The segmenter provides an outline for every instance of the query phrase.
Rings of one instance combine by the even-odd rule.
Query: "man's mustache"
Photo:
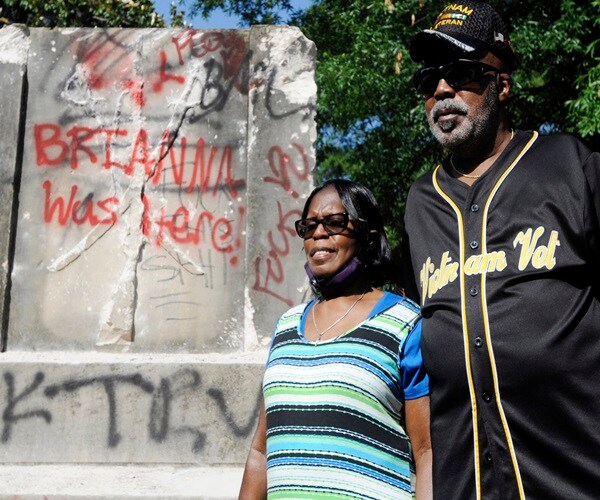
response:
[[[456,114],[460,114],[464,115],[468,113],[469,109],[468,105],[461,102],[456,101],[451,98],[447,98],[442,100],[435,103],[431,111],[431,116],[434,121],[437,121],[440,115],[453,113]]]

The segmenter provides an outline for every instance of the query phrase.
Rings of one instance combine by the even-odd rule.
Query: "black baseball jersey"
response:
[[[446,162],[414,183],[409,193],[405,217],[405,255],[409,269],[406,293],[422,305],[423,324],[422,343],[424,362],[430,378],[434,472],[434,497],[441,499],[600,499],[600,154],[591,152],[580,142],[568,135],[539,136],[536,132],[518,131],[492,167],[469,187],[450,175]]]

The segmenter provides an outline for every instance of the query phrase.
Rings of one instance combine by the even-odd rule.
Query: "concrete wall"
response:
[[[140,464],[144,466],[242,466],[254,428],[263,366],[275,319],[288,307],[307,298],[308,290],[302,266],[304,259],[293,225],[312,186],[315,151],[315,46],[295,28],[258,26],[247,30],[206,31],[174,30],[22,29],[14,26],[0,30],[0,224],[2,341],[0,395],[3,423],[0,440],[0,464]],[[42,491],[9,491],[0,487],[0,494],[46,494]]]

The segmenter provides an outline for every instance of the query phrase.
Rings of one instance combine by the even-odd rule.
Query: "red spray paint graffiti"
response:
[[[308,159],[301,145],[294,143],[292,145],[301,161],[301,169],[297,168],[296,164],[291,155],[285,153],[281,147],[277,146],[271,147],[268,154],[269,165],[274,175],[273,177],[269,176],[264,177],[264,181],[270,183],[278,184],[289,194],[296,200],[299,196],[298,192],[293,189],[290,174],[291,173],[302,182],[308,179],[310,168]]]
[[[142,226],[143,234],[150,239],[154,238],[156,245],[160,246],[166,237],[178,244],[202,246],[208,243],[212,249],[219,253],[230,254],[229,263],[237,266],[238,257],[232,253],[241,247],[245,221],[244,216],[245,210],[240,205],[237,209],[237,216],[234,220],[226,217],[216,217],[214,213],[207,210],[201,211],[197,214],[193,214],[184,206],[178,207],[173,214],[167,214],[164,205],[158,211],[158,215],[154,215],[150,200],[147,196],[143,195],[142,200],[144,207]],[[205,240],[203,235],[207,235]]]
[[[255,279],[253,289],[274,297],[289,306],[293,305],[293,301],[280,290],[285,282],[285,273],[284,262],[291,249],[291,243],[296,237],[293,221],[301,216],[301,211],[296,209],[285,212],[281,201],[277,199],[277,211],[278,217],[274,228],[267,232],[267,244],[268,252],[267,257],[257,257],[254,262]],[[300,144],[291,143],[292,154],[287,153],[280,146],[274,146],[269,149],[267,160],[274,176],[265,176],[262,180],[266,183],[272,183],[280,186],[285,193],[295,199],[299,197],[300,186],[308,181],[310,170],[308,158]],[[294,187],[294,182],[301,183]]]
[[[118,198],[114,197],[109,197],[96,202],[96,207],[94,207],[93,194],[89,194],[82,200],[77,199],[78,189],[77,185],[72,186],[68,200],[65,200],[62,196],[52,195],[52,183],[46,179],[42,185],[45,194],[44,215],[44,222],[49,223],[55,220],[62,226],[65,226],[72,222],[78,225],[87,224],[91,226],[95,226],[101,224],[114,224],[117,220],[117,208],[119,204]],[[104,217],[100,218],[96,215],[97,211],[103,213]]]
[[[293,221],[302,215],[299,210],[290,210],[284,214],[281,202],[278,199],[277,204],[278,221],[274,229],[268,231],[267,236],[269,251],[266,258],[258,257],[255,260],[255,281],[253,287],[254,290],[268,294],[283,302],[289,306],[294,305],[292,301],[277,291],[277,285],[284,283],[285,273],[283,265],[283,261],[290,251],[290,243],[289,239],[295,237],[295,231],[293,228]]]
[[[52,169],[62,168],[86,174],[92,170],[112,171],[118,180],[143,174],[144,178],[142,230],[144,235],[157,246],[168,240],[176,244],[204,247],[218,253],[231,265],[239,265],[246,216],[240,195],[247,183],[237,172],[235,145],[211,145],[205,137],[174,136],[167,130],[153,142],[151,129],[133,127],[126,120],[77,122],[59,120],[55,122],[35,124],[33,131],[35,162],[38,167]],[[124,106],[130,105],[147,113],[154,93],[170,97],[193,85],[193,95],[199,98],[194,119],[222,111],[232,89],[246,97],[250,85],[257,87],[263,80],[250,82],[250,63],[247,34],[231,31],[209,31],[183,30],[143,59],[143,72],[140,46],[134,46],[120,34],[106,34],[79,40],[71,49],[81,63],[82,73],[75,74],[97,102],[111,102],[104,96],[116,92],[130,96]],[[295,236],[293,220],[301,215],[298,209],[286,209],[287,201],[296,205],[310,178],[310,162],[302,146],[296,142],[287,145],[272,145],[265,158],[270,171],[261,181],[275,186],[277,194],[271,211],[277,214],[273,227],[266,228],[266,253],[254,259],[253,289],[291,305],[285,281],[285,263]],[[110,225],[118,223],[125,204],[124,200],[86,189],[82,182],[62,188],[54,177],[41,183],[44,198],[43,219],[46,224],[85,226]],[[226,209],[207,208],[204,202],[224,199],[230,202]],[[173,193],[167,205],[159,193]],[[98,123],[117,123],[113,126],[92,126]],[[115,109],[104,115],[112,119]],[[189,71],[198,67],[198,75]]]
[[[187,56],[197,59],[205,58],[211,54],[220,56],[223,63],[222,76],[225,81],[234,78],[234,86],[241,94],[248,95],[248,85],[241,68],[247,59],[248,49],[246,38],[240,34],[230,30],[226,31],[216,31],[200,32],[192,28],[181,32],[172,38],[172,42],[176,50],[179,64],[183,66]]]
[[[228,146],[221,148],[214,146],[208,147],[203,137],[191,142],[183,135],[175,145],[168,132],[163,133],[156,157],[152,156],[148,133],[143,127],[136,133],[127,161],[118,162],[113,158],[114,137],[128,138],[130,134],[127,130],[73,126],[63,135],[58,124],[35,124],[34,129],[34,137],[37,167],[57,167],[68,163],[73,170],[99,165],[105,169],[119,168],[128,176],[132,176],[137,165],[141,167],[154,185],[161,183],[170,183],[184,187],[187,194],[198,190],[202,193],[212,192],[216,197],[218,191],[224,187],[232,198],[237,197],[239,189],[245,187],[245,179],[235,177],[232,148]]]
[[[194,210],[183,204],[168,208],[163,201],[152,207],[153,192],[149,189],[143,196],[144,211],[142,224],[144,235],[160,247],[166,238],[177,244],[212,248],[215,252],[227,254],[230,265],[237,265],[240,259],[235,253],[241,249],[245,210],[239,204],[239,191],[245,188],[245,179],[236,176],[232,146],[208,146],[205,139],[189,140],[185,135],[176,140],[168,132],[164,132],[157,147],[151,148],[149,134],[143,127],[132,133],[123,129],[96,128],[73,126],[65,131],[56,123],[35,124],[33,131],[37,166],[45,168],[69,168],[73,170],[87,170],[91,168],[118,169],[126,176],[132,176],[141,168],[148,186],[167,186],[172,192],[187,195],[208,196],[215,200],[224,194],[231,200],[229,210],[234,214],[220,216],[208,209]],[[67,194],[62,192],[48,179],[42,183],[44,194],[44,208],[43,219],[46,224],[58,224],[64,228],[71,224],[93,226],[114,224],[118,221],[121,202],[116,196],[99,197],[93,192],[84,194],[80,185],[73,184]],[[113,152],[117,140],[131,143],[129,150],[121,148],[119,152],[121,161],[117,161]]]

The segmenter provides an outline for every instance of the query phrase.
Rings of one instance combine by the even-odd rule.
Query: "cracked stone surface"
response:
[[[265,349],[276,317],[307,294],[300,243],[295,239],[293,225],[313,184],[316,86],[314,82],[315,48],[297,29],[282,27],[254,27],[249,30],[208,31],[153,29],[31,29],[28,37],[3,58],[27,67],[28,93],[8,339],[8,350],[98,350],[103,351],[221,353]],[[0,46],[9,46],[16,32],[1,29]]]
[[[4,43],[0,43],[0,108],[3,112],[0,124],[0,188],[0,251],[2,266],[0,273],[0,296],[4,299],[9,283],[9,250],[11,239],[13,235],[12,225],[16,167],[19,153],[18,142],[19,129],[21,125],[20,111],[25,67],[23,55],[27,49],[27,40],[22,30],[12,26],[7,32]],[[0,300],[0,319],[4,325],[8,312],[5,307],[6,301]],[[8,46],[12,46],[16,53],[11,56]],[[0,349],[4,348],[2,339],[0,343]]]

